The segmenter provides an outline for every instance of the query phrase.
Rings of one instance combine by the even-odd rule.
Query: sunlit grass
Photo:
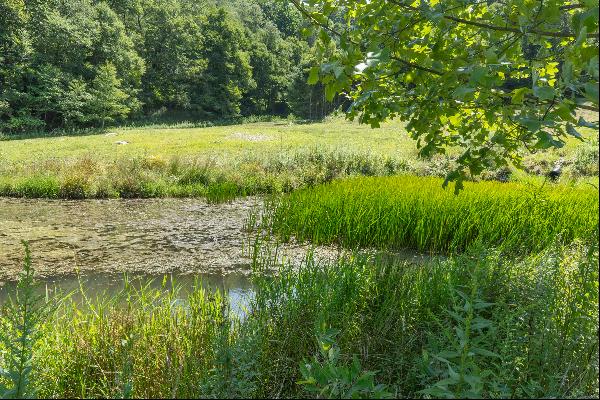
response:
[[[285,121],[252,123],[204,128],[156,127],[110,129],[106,132],[86,135],[35,137],[0,141],[0,196],[67,198],[155,197],[205,197],[207,193],[216,193],[226,184],[228,195],[236,196],[285,192],[350,175],[389,175],[402,172],[431,176],[443,176],[451,170],[456,151],[429,159],[419,159],[416,145],[399,122],[386,123],[378,130],[336,118],[324,122],[308,124],[296,124]],[[485,180],[543,180],[556,161],[562,158],[565,166],[561,182],[580,181],[598,184],[597,134],[586,131],[591,143],[571,139],[563,149],[526,156],[524,172],[512,168],[486,172],[481,178]]]
[[[584,237],[598,225],[598,191],[589,185],[580,185],[576,187],[548,184],[544,186],[513,183],[486,182],[468,183],[460,194],[455,195],[451,188],[442,189],[442,179],[410,176],[390,177],[358,177],[297,191],[282,198],[271,215],[274,228],[285,240],[294,237],[300,241],[309,240],[316,244],[337,243],[347,247],[410,248],[422,251],[443,252],[462,251],[475,242],[484,244],[528,251],[539,251],[557,238],[567,243],[576,238]]]

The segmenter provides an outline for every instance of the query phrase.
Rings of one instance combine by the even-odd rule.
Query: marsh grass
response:
[[[537,252],[559,238],[565,244],[588,235],[598,226],[598,193],[594,188],[583,185],[577,187],[489,182],[468,183],[463,191],[456,196],[451,189],[443,190],[441,179],[410,176],[360,177],[332,182],[328,184],[296,191],[265,207],[265,219],[284,240],[292,238],[317,244],[336,243],[346,247],[371,247],[391,249],[409,248],[427,252],[452,252],[463,251],[474,243],[527,252]]]
[[[66,300],[35,327],[40,334],[32,344],[31,380],[40,397],[256,397],[312,397],[315,389],[339,390],[357,385],[352,376],[365,376],[371,380],[355,393],[382,390],[395,397],[427,396],[444,397],[593,397],[598,395],[598,233],[585,242],[577,241],[565,246],[557,243],[534,255],[507,258],[501,251],[472,247],[462,255],[419,265],[402,262],[380,264],[360,255],[350,255],[334,263],[320,264],[309,255],[300,269],[279,263],[277,275],[263,273],[272,268],[275,258],[265,248],[255,257],[253,280],[256,293],[243,319],[231,312],[226,293],[203,289],[199,283],[185,299],[178,286],[164,282],[159,290],[125,281],[121,293],[88,298],[82,286],[83,301]],[[318,377],[322,361],[328,373],[313,386],[297,383],[311,377],[306,363],[315,360],[309,370]],[[333,361],[322,354],[324,344],[337,350]],[[7,348],[3,347],[0,365],[6,368]],[[10,322],[9,314],[3,313],[3,323]]]
[[[69,161],[59,160],[49,160],[40,164],[17,167],[13,176],[0,176],[0,196],[36,198],[61,198],[65,199],[108,198],[193,197],[202,197],[215,202],[224,201],[242,196],[288,192],[300,188],[327,182],[337,178],[358,175],[389,175],[408,170],[408,164],[401,160],[369,153],[356,153],[344,151],[329,151],[317,147],[296,151],[273,154],[264,158],[249,155],[235,159],[221,159],[217,157],[173,157],[166,159],[155,156],[145,156],[130,158],[118,158],[110,162],[100,162],[90,155]]]

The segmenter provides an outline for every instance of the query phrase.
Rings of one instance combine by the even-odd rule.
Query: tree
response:
[[[107,4],[102,2],[95,5],[95,18],[98,28],[98,34],[95,39],[94,44],[94,51],[90,61],[95,66],[108,62],[114,66],[118,77],[121,81],[122,89],[127,95],[128,100],[127,106],[131,111],[135,111],[140,108],[141,104],[137,97],[141,83],[141,79],[145,71],[145,66],[144,61],[136,51],[132,40],[127,34],[125,27],[116,14]]]
[[[252,114],[284,114],[289,110],[285,100],[287,89],[291,82],[302,56],[303,45],[296,37],[284,37],[277,27],[274,21],[270,20],[258,4],[249,4],[245,7],[240,6],[238,10],[241,21],[246,28],[249,46],[248,52],[250,57],[249,61],[252,68],[252,78],[256,84],[244,95],[241,104],[242,112],[247,115]]]
[[[340,106],[344,100],[341,96],[337,96],[330,101],[326,100],[325,87],[321,83],[314,79],[309,79],[310,69],[317,61],[315,54],[315,48],[310,48],[306,45],[302,60],[298,63],[299,67],[288,88],[287,93],[287,101],[292,112],[295,116],[311,120],[319,120],[325,117]],[[335,46],[331,46],[330,51],[335,51]]]
[[[301,14],[293,5],[286,1],[260,0],[255,0],[259,5],[269,20],[273,21],[281,33],[282,34],[287,37],[294,36],[298,36],[303,25],[302,16]]]
[[[252,68],[247,50],[247,39],[239,23],[231,17],[224,9],[220,8],[208,14],[202,25],[202,30],[204,37],[204,43],[203,56],[207,62],[206,72],[202,75],[199,84],[194,87],[193,102],[201,113],[210,118],[225,118],[237,116],[240,111],[240,102],[244,94],[256,85],[252,78]]]
[[[127,103],[129,97],[121,88],[121,82],[117,77],[116,69],[111,63],[107,63],[99,67],[98,72],[92,83],[92,89],[91,91],[93,98],[91,102],[91,110],[92,118],[100,122],[103,129],[106,122],[111,122],[118,118],[126,117],[130,110]]]
[[[290,86],[299,75],[303,52],[309,47],[299,32],[305,23],[299,11],[287,2],[273,0],[0,0],[0,127],[3,133],[83,127],[123,117],[121,112],[104,114],[98,79],[106,78],[107,87],[118,88],[120,99],[115,103],[127,108],[129,118],[139,112],[158,115],[164,112],[195,119],[229,118],[242,114],[288,114],[291,103],[298,104],[315,92],[311,115],[319,115],[329,110],[323,99],[323,86],[306,88],[304,83],[297,86],[301,90],[289,91]],[[115,81],[110,84],[106,71],[99,73],[104,64],[111,64],[116,72]]]
[[[326,49],[330,41],[335,41],[341,51],[327,54],[321,50],[321,65],[310,70],[310,80],[323,82],[329,99],[339,92],[353,101],[346,115],[377,128],[385,120],[396,118],[406,121],[408,133],[416,140],[422,156],[429,156],[456,147],[462,149],[457,161],[458,168],[448,175],[445,183],[456,181],[455,189],[460,190],[463,180],[484,170],[512,163],[519,167],[523,152],[562,147],[568,135],[581,138],[577,126],[591,126],[588,122],[576,116],[576,109],[598,110],[598,1],[522,0],[489,1],[467,0],[291,0],[314,26],[321,48]],[[335,23],[335,15],[342,16],[343,23]]]
[[[206,61],[203,57],[203,36],[200,27],[200,15],[183,10],[180,1],[174,0],[155,2],[148,2],[143,11],[144,18],[140,20],[138,28],[140,39],[138,45],[140,52],[146,61],[147,69],[143,79],[143,91],[142,98],[148,110],[165,107],[170,110],[177,109],[189,110],[193,107],[191,103],[191,91],[200,79],[206,68]]]
[[[27,97],[23,85],[23,78],[29,66],[29,58],[31,54],[31,42],[26,28],[28,20],[24,0],[0,0],[0,132],[4,130],[18,130],[24,127],[34,127],[38,125],[29,113],[25,106]]]

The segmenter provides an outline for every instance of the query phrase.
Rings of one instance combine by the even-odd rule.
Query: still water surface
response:
[[[243,228],[251,208],[261,206],[260,198],[248,198],[222,204],[209,204],[202,200],[192,199],[85,200],[77,201],[0,198],[0,303],[14,290],[15,281],[21,268],[24,254],[21,239],[29,242],[36,274],[40,281],[40,293],[73,292],[73,299],[80,299],[79,286],[83,286],[88,297],[93,298],[101,294],[114,295],[123,288],[125,272],[138,284],[151,280],[154,287],[160,287],[165,276],[182,286],[181,297],[185,298],[198,278],[204,286],[227,291],[234,311],[241,311],[252,292],[249,277],[251,260],[247,234]],[[304,257],[308,246],[288,244],[279,247],[279,257],[298,264]],[[317,251],[324,260],[336,258],[336,250],[323,248]]]
[[[130,274],[116,275],[104,273],[95,273],[82,276],[61,276],[57,278],[44,278],[37,281],[36,294],[43,296],[51,297],[55,295],[60,299],[68,297],[81,306],[85,306],[87,301],[95,303],[99,300],[106,300],[119,295],[125,289],[125,280],[134,291],[144,289],[155,289],[165,293],[176,288],[177,300],[185,303],[187,297],[194,288],[202,287],[213,292],[218,290],[222,293],[226,293],[231,310],[236,315],[244,317],[249,309],[254,293],[250,280],[246,275],[233,273],[224,276],[212,274],[167,274],[160,276],[145,274]],[[0,305],[6,302],[10,295],[14,297],[15,281],[9,281],[0,286]]]
[[[252,292],[248,277],[251,270],[251,250],[248,245],[248,233],[244,230],[247,217],[253,208],[262,206],[260,198],[247,198],[221,204],[209,204],[202,200],[192,199],[82,200],[78,201],[0,198],[0,302],[14,287],[14,281],[22,267],[23,251],[21,240],[30,242],[34,269],[41,282],[41,292],[50,294],[58,289],[67,292],[77,289],[81,283],[91,298],[100,293],[114,294],[123,288],[123,273],[144,281],[153,280],[153,285],[161,285],[164,276],[173,277],[183,287],[182,296],[191,289],[196,279],[201,279],[204,286],[228,290],[233,308],[238,304],[247,304],[241,298]],[[342,255],[342,250],[329,247],[312,248],[308,245],[288,244],[278,245],[276,258],[299,266],[304,259],[309,248],[313,250],[317,261],[331,261]],[[410,252],[391,255],[392,259],[421,263],[429,257]]]
[[[248,198],[222,204],[211,204],[195,199],[86,200],[74,201],[18,199],[0,198],[0,281],[14,279],[21,267],[23,252],[21,240],[29,240],[34,266],[39,276],[51,278],[64,275],[100,273],[119,274],[125,272],[158,275],[169,273],[248,274],[251,260],[244,224],[251,209],[260,205],[260,198]],[[291,261],[303,260],[307,246],[288,244],[280,247],[280,255]],[[326,259],[335,257],[336,250],[323,248],[317,252]]]

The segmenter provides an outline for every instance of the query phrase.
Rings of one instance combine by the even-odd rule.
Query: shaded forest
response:
[[[318,57],[312,39],[301,34],[304,24],[301,14],[290,4],[274,0],[107,0],[0,0],[0,131],[5,133],[98,127],[138,119],[183,118],[197,120],[221,120],[252,115],[295,115],[301,118],[318,119],[332,111],[340,101],[326,102],[322,85],[307,85],[308,70]]]

